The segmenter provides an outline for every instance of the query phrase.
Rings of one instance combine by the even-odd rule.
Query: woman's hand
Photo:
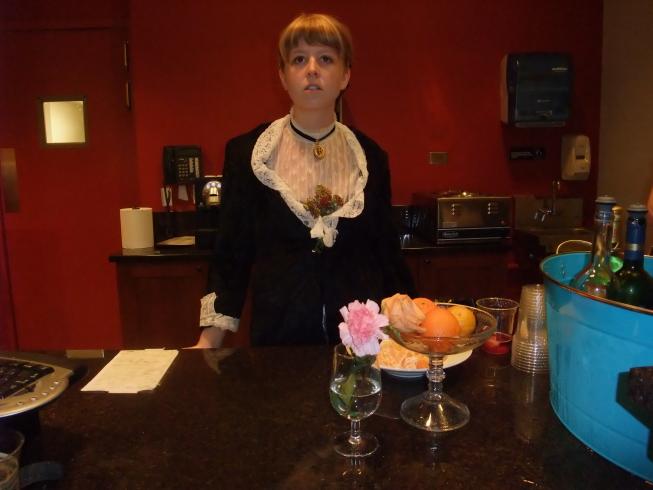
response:
[[[217,348],[221,347],[225,333],[223,329],[216,327],[207,327],[202,329],[199,337],[197,343],[193,346],[188,347],[188,349],[208,349]]]

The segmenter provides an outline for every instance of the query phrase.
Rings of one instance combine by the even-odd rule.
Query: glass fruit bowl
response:
[[[470,417],[469,410],[467,406],[444,393],[442,386],[445,375],[443,367],[443,356],[467,351],[482,345],[496,330],[496,319],[490,314],[477,308],[451,303],[438,303],[437,307],[446,307],[461,306],[469,310],[473,313],[476,323],[474,329],[469,336],[449,337],[428,337],[414,333],[402,332],[391,326],[386,329],[386,333],[394,340],[408,349],[417,352],[428,355],[429,359],[429,367],[427,371],[429,386],[426,392],[406,400],[402,404],[400,412],[402,419],[410,425],[420,429],[432,432],[445,432],[457,429],[468,423]]]

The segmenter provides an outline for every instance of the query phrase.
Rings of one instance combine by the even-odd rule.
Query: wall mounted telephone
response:
[[[198,146],[164,146],[163,151],[163,168],[164,184],[168,185],[192,183],[202,175],[201,164],[201,148]]]

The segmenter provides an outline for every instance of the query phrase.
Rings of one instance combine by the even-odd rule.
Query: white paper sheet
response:
[[[119,352],[87,385],[83,387],[81,391],[102,391],[112,393],[136,393],[146,390],[154,390],[177,355],[178,350],[150,349],[145,350],[124,350]]]

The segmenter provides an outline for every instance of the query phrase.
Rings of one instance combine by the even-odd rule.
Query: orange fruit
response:
[[[474,314],[471,310],[464,306],[460,305],[456,305],[449,308],[449,312],[457,319],[461,329],[460,335],[465,337],[469,337],[474,331],[476,327],[476,318]]]
[[[436,308],[435,302],[427,298],[419,297],[412,300],[420,309],[425,315],[431,311]]]
[[[431,337],[455,337],[459,336],[461,332],[461,328],[455,316],[445,307],[436,307],[427,313],[421,325],[421,327],[425,329],[424,336]]]
[[[428,368],[429,364],[429,363],[428,359],[424,356],[420,356],[417,360],[416,365],[416,369],[421,369]]]

